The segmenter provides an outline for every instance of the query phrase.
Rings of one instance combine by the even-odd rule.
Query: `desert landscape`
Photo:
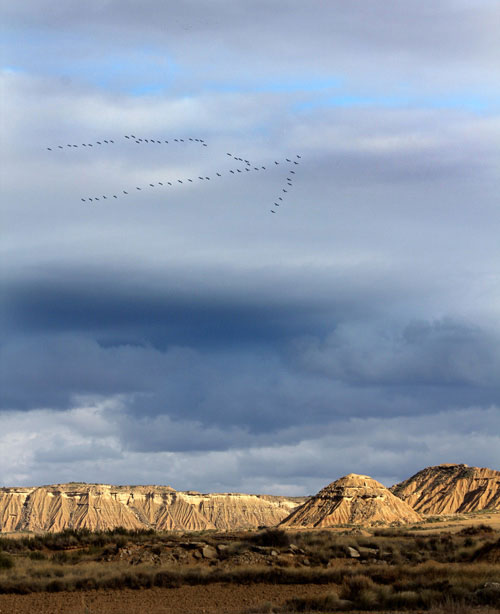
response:
[[[425,469],[389,489],[369,476],[350,474],[336,480],[311,497],[282,497],[228,493],[205,494],[157,486],[118,486],[74,483],[30,488],[1,488],[0,496],[0,612],[24,613],[33,611],[81,614],[149,612],[155,613],[194,612],[218,613],[410,611],[439,613],[494,612],[500,608],[500,471],[457,464],[445,464]]]

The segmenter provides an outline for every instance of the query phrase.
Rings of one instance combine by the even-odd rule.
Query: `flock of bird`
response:
[[[124,138],[134,142],[137,144],[164,144],[186,142],[195,142],[203,146],[208,147],[203,139],[193,138],[175,138],[170,140],[149,139],[136,137],[135,135],[125,135]],[[66,146],[67,148],[90,147],[106,145],[115,143],[114,139],[105,139],[101,141],[95,141],[94,143],[68,144]],[[52,151],[58,149],[64,149],[63,145],[59,144],[59,145],[45,148],[49,151]]]
[[[220,178],[226,175],[235,175],[247,172],[267,170],[266,166],[253,164],[250,160],[235,155],[231,153],[226,153],[229,158],[242,165],[231,169],[216,171],[213,178]],[[141,138],[131,134],[123,137],[134,144],[158,144],[189,143],[198,144],[204,147],[208,147],[204,139],[190,137],[186,138],[176,138],[168,140],[163,139]],[[190,183],[197,181],[210,181],[212,177],[199,175],[195,178],[178,178],[171,181],[167,180],[159,181],[143,186],[135,186],[136,191],[158,187],[169,187],[177,184]],[[275,214],[277,208],[284,204],[287,195],[292,187],[296,172],[292,168],[287,171],[286,182],[286,188],[282,187],[279,195],[274,201],[270,213]],[[130,188],[127,190],[123,189],[115,194],[82,197],[80,201],[92,203],[96,201],[111,199],[116,199],[130,195]],[[274,160],[274,168],[280,164],[298,166],[301,156],[297,154],[294,159]],[[115,144],[114,139],[106,139],[92,143],[81,143],[80,147],[90,147]],[[65,148],[62,144],[52,147],[46,147],[48,151]],[[78,148],[79,144],[67,144],[66,148]]]

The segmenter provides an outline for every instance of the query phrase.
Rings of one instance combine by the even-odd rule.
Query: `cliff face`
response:
[[[428,515],[463,513],[477,511],[485,509],[500,509],[500,472],[486,468],[470,467],[464,464],[443,464],[423,469],[408,479],[392,487],[391,491],[397,496],[419,512]]]
[[[316,495],[292,512],[290,516],[282,522],[280,526],[285,527],[325,528],[341,524],[348,524],[371,525],[377,523],[397,523],[402,524],[421,521],[420,515],[399,499],[380,483],[370,477],[354,474],[350,474],[330,484],[324,488]]]
[[[195,530],[216,529],[221,530],[253,528],[263,525],[274,526],[282,520],[299,504],[295,501],[280,497],[237,494],[205,494],[190,492],[179,492],[169,487],[153,486],[120,486],[88,484],[63,484],[30,488],[0,488],[0,532],[28,531],[39,532],[57,532],[68,528],[75,529],[105,530],[120,526],[129,529],[153,528],[159,530]]]

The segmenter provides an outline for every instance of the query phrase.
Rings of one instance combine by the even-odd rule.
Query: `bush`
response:
[[[0,552],[0,569],[10,569],[14,567],[14,562],[12,558],[12,557],[7,554],[3,553]]]
[[[46,555],[39,551],[33,551],[28,554],[28,556],[31,560],[38,561],[46,560],[47,559]]]
[[[281,611],[288,612],[330,612],[338,610],[341,608],[344,609],[346,604],[341,601],[336,594],[332,594],[321,597],[299,598],[293,598],[287,601]]]
[[[250,541],[257,545],[264,547],[273,547],[282,548],[290,546],[290,540],[288,534],[284,531],[280,529],[268,529],[253,536],[252,536]]]

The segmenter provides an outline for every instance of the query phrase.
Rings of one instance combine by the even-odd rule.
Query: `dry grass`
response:
[[[376,611],[424,610],[438,614],[461,614],[475,607],[500,608],[500,591],[486,583],[500,582],[500,562],[480,562],[477,555],[491,550],[498,542],[498,533],[479,528],[461,533],[418,535],[396,530],[384,531],[368,536],[325,531],[294,533],[271,531],[232,534],[182,534],[114,531],[101,534],[67,532],[63,534],[16,540],[0,540],[0,593],[79,591],[99,589],[134,589],[227,583],[242,585],[268,584],[289,585],[312,584],[325,585],[325,596],[306,599],[289,599],[282,612],[371,610]],[[219,555],[204,560],[200,553],[204,543],[219,547]],[[149,555],[148,561],[119,558],[124,551],[131,551]],[[349,557],[348,547],[356,548],[360,556],[354,560]],[[248,564],[237,563],[241,555],[248,556]]]

